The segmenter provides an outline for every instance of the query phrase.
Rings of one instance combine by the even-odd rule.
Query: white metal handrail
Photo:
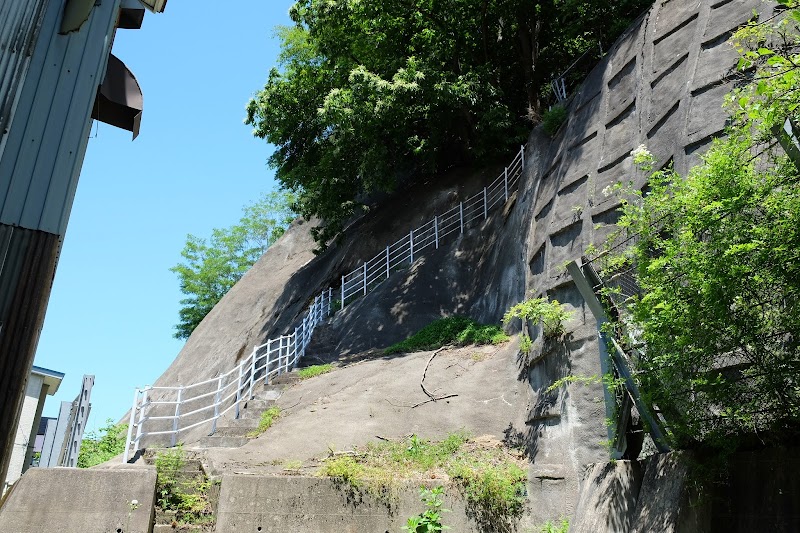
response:
[[[140,449],[146,437],[169,435],[171,447],[177,444],[179,433],[210,423],[212,435],[216,430],[217,420],[232,410],[239,418],[241,403],[253,398],[255,386],[262,382],[269,383],[273,377],[292,370],[303,356],[317,325],[333,312],[333,288],[328,288],[316,296],[292,333],[268,340],[263,344],[254,348],[250,354],[232,369],[216,377],[183,386],[148,386],[136,389],[131,410],[123,461],[127,462],[132,453]],[[365,295],[377,285],[390,277],[394,270],[410,266],[422,251],[430,247],[437,249],[445,239],[456,233],[462,234],[477,221],[487,220],[490,211],[506,202],[519,183],[524,167],[524,145],[513,160],[495,180],[478,193],[411,231],[354,270],[341,276],[341,286],[336,292],[340,297],[340,309],[359,296]],[[213,414],[200,414],[213,409]]]

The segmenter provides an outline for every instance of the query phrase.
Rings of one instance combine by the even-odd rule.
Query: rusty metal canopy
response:
[[[107,70],[103,82],[99,88],[91,117],[106,123],[133,132],[133,140],[138,136],[143,106],[143,96],[139,85],[135,77],[122,61],[112,54],[109,54]]]

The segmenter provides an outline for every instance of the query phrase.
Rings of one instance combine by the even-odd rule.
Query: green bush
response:
[[[87,433],[81,443],[77,464],[78,468],[88,468],[107,461],[123,452],[125,447],[127,435],[127,424],[113,424],[112,419],[106,419],[106,425],[97,432],[92,431]]]
[[[555,105],[543,114],[542,121],[542,126],[545,132],[552,137],[556,134],[561,125],[566,121],[568,114],[566,108],[560,105]]]
[[[511,307],[504,316],[503,323],[507,325],[515,318],[519,318],[523,320],[531,320],[542,325],[543,336],[548,339],[561,337],[565,332],[564,327],[564,323],[571,318],[573,313],[565,309],[563,305],[556,300],[549,301],[546,297],[531,299],[525,300]]]
[[[415,533],[434,533],[444,531],[450,527],[442,525],[442,513],[450,510],[442,508],[443,504],[442,496],[444,493],[444,488],[440,486],[432,489],[428,489],[424,487],[420,487],[420,498],[426,507],[425,511],[418,515],[408,518],[407,523],[402,529]]]
[[[436,320],[412,336],[405,340],[388,347],[384,350],[385,354],[401,353],[436,349],[449,344],[463,345],[474,344],[497,344],[507,341],[509,337],[496,325],[484,325],[466,317],[458,315]]]

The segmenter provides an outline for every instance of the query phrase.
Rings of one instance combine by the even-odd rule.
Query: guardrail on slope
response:
[[[254,348],[250,355],[229,371],[215,378],[183,386],[169,386],[137,388],[134,395],[123,462],[127,462],[131,455],[141,448],[147,438],[168,437],[171,446],[175,445],[181,432],[210,423],[210,433],[215,433],[218,418],[232,411],[238,419],[241,404],[252,398],[254,387],[261,382],[269,383],[272,377],[291,370],[303,356],[317,325],[334,311],[332,307],[333,288],[326,288],[314,299],[307,312],[291,334],[278,337]],[[438,248],[443,241],[457,232],[461,234],[478,221],[488,219],[489,212],[499,205],[503,205],[518,185],[524,166],[524,145],[502,174],[480,192],[410,232],[355,270],[342,276],[341,286],[335,293],[341,296],[340,309],[358,297],[364,295],[384,280],[389,278],[393,270],[404,265],[411,265],[423,250],[432,246]]]

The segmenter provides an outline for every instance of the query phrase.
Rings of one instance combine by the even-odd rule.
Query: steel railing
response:
[[[273,377],[292,370],[303,356],[316,326],[333,312],[333,288],[327,288],[316,297],[292,333],[272,339],[254,348],[250,354],[232,369],[214,378],[183,386],[148,386],[136,389],[130,415],[126,445],[123,457],[124,463],[150,439],[161,436],[163,445],[168,435],[170,446],[176,445],[180,433],[210,423],[210,434],[215,432],[218,419],[232,411],[238,419],[242,403],[253,398],[255,387],[262,382],[269,383]],[[494,208],[505,203],[518,185],[524,168],[524,145],[513,160],[495,180],[481,191],[415,229],[351,272],[342,276],[340,288],[334,292],[341,296],[340,309],[391,276],[392,272],[411,265],[421,252],[431,247],[437,248],[447,239],[485,220]]]

